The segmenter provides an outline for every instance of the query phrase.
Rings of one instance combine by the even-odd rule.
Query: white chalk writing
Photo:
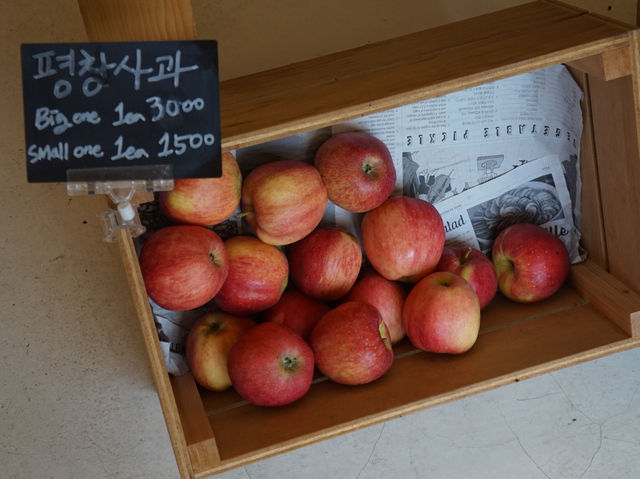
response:
[[[141,89],[143,80],[149,83],[167,81],[175,88],[179,88],[181,75],[200,69],[198,64],[184,65],[181,49],[176,49],[172,54],[152,56],[150,60],[145,59],[142,51],[139,47],[131,54],[126,54],[110,62],[105,51],[101,51],[93,55],[83,48],[70,48],[67,54],[57,55],[53,49],[31,55],[35,65],[35,73],[31,76],[35,80],[54,77],[56,80],[53,87],[53,92],[56,98],[63,98],[72,93],[73,86],[69,78],[76,77],[81,78],[81,89],[83,94],[88,97],[94,96],[100,92],[109,81],[109,75],[118,76],[125,73],[131,76],[133,89],[137,91]]]
[[[25,104],[26,150],[29,181],[64,181],[64,171],[71,168],[118,166],[117,162],[143,165],[169,162],[167,158],[184,161],[179,174],[216,160],[219,131],[217,87],[217,66],[209,62],[216,59],[215,46],[191,42],[124,42],[110,43],[24,44],[22,52]]]

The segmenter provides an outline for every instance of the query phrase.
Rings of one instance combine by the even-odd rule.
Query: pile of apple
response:
[[[481,311],[491,302],[498,289],[509,299],[522,302],[540,301],[554,294],[566,279],[570,262],[564,243],[541,227],[530,224],[516,224],[501,231],[493,246],[492,259],[472,247],[446,245],[443,221],[433,205],[420,199],[391,195],[397,178],[389,151],[382,141],[361,131],[335,134],[319,147],[313,164],[290,160],[273,161],[255,168],[243,179],[233,154],[224,153],[222,178],[176,180],[175,189],[158,196],[163,213],[176,224],[154,232],[141,249],[140,266],[149,297],[168,310],[189,310],[213,304],[214,308],[195,323],[188,336],[186,354],[194,379],[203,387],[217,392],[232,387],[247,400],[257,405],[272,406],[288,404],[306,395],[316,371],[341,384],[358,385],[374,381],[386,373],[393,363],[393,346],[406,336],[416,349],[437,353],[460,354],[469,350],[478,339]],[[348,231],[320,224],[329,200],[350,212],[362,213],[361,242]],[[228,219],[239,208],[254,235],[239,235],[223,241],[210,227]]]

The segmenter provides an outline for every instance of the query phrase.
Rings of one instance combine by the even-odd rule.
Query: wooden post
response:
[[[78,0],[85,27],[90,41],[96,42],[117,41],[150,41],[173,40],[192,40],[196,38],[196,31],[191,0]]]

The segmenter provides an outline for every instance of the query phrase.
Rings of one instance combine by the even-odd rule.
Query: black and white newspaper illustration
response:
[[[557,234],[567,245],[572,262],[583,261],[585,254],[579,246],[580,198],[579,152],[583,121],[580,105],[584,95],[565,66],[556,66],[534,71],[342,123],[333,127],[333,133],[352,130],[365,131],[385,141],[391,152],[397,172],[396,194],[421,198],[432,203],[441,212],[451,209],[454,197],[460,207],[475,207],[476,226],[461,237],[451,223],[447,229],[447,241],[462,242],[488,252],[498,229],[511,223],[527,221],[542,225]],[[485,214],[486,224],[480,226],[480,216]],[[504,187],[510,183],[513,189],[508,194]],[[485,204],[479,205],[480,196]]]

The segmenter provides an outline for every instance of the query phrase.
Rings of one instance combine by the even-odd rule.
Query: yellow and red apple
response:
[[[526,303],[540,301],[549,297],[558,291],[567,278],[570,268],[570,258],[565,245],[560,239],[540,226],[528,223],[522,223],[507,227],[498,234],[492,248],[492,258],[498,277],[499,290],[508,298],[515,301]]]
[[[176,225],[163,228],[152,234],[142,248],[139,260],[143,280],[149,297],[164,309],[184,311],[197,308],[209,302],[220,290],[227,277],[229,269],[229,258],[222,239],[214,232],[204,227],[191,225]]]
[[[395,345],[405,337],[405,332],[402,320],[402,308],[407,294],[405,290],[404,285],[398,282],[388,280],[375,271],[367,271],[356,282],[349,292],[342,300],[343,302],[352,301],[360,301],[368,303],[374,306],[379,312],[389,331],[391,343]]]
[[[385,278],[394,281],[414,283],[433,271],[438,264],[444,248],[445,232],[441,216],[433,205],[421,199],[400,196],[390,198],[373,210],[366,213],[361,224],[361,235],[365,253],[372,266]]]
[[[340,228],[330,227],[319,227],[302,239],[290,245],[288,253],[291,280],[301,292],[313,298],[325,301],[337,300],[348,292],[354,284],[359,274],[362,263],[362,253],[360,245],[356,237],[350,233]]]
[[[459,354],[468,351],[475,343],[479,334],[480,320],[480,307],[477,295],[467,281],[454,273],[448,272],[434,272],[421,279],[410,291],[405,301],[403,309],[403,322],[408,338],[415,347],[424,351],[439,353]]]
[[[315,325],[322,316],[331,309],[327,303],[310,297],[295,289],[287,289],[282,295],[279,301],[273,306],[265,311],[262,316],[265,321],[273,321],[288,327],[301,336],[307,341]]]
[[[312,331],[310,341],[318,369],[332,381],[348,385],[357,385],[369,383],[383,376],[390,368],[393,362],[393,352],[388,330],[378,310],[370,304],[358,301],[353,301],[340,304],[322,317]]]
[[[318,171],[313,165],[295,160],[283,160],[270,162],[257,167],[246,176],[242,189],[242,214],[259,239],[266,243],[274,245],[286,245],[302,239],[317,227],[323,217],[327,204],[327,191]]]
[[[436,271],[447,271],[455,273],[459,275],[464,279],[468,281],[478,296],[481,309],[484,309],[491,301],[494,297],[497,291],[498,284],[496,271],[492,261],[483,253],[478,249],[466,246],[445,246],[440,261],[436,267]]]
[[[314,164],[318,169],[327,188],[328,196],[333,203],[351,212],[362,213],[375,208],[385,201],[392,193],[396,180],[396,173],[390,152],[384,143],[374,136],[364,132],[353,131],[335,134],[323,143],[316,153]]]
[[[213,301],[223,310],[229,313],[239,315],[251,315],[269,308],[278,302],[287,285],[289,271],[287,257],[277,247],[267,244],[252,236],[239,235],[228,239],[223,243],[228,255],[229,272],[227,277]]]
[[[311,348],[301,336],[284,326],[272,321],[267,321],[247,331],[231,349],[228,358],[228,370],[233,387],[245,399],[253,404],[261,406],[282,406],[301,399],[309,390],[314,375],[314,357]]]
[[[230,349],[244,333],[257,324],[252,318],[237,316],[218,311],[207,313],[203,316],[193,325],[188,334],[185,349],[186,358],[195,381],[204,388],[215,391],[222,391],[228,389],[231,385],[227,365],[227,360]]]
[[[241,194],[242,176],[237,161],[231,152],[223,152],[222,157],[222,176],[218,178],[200,178],[178,179],[174,180],[174,190],[158,193],[158,200],[162,211],[168,218],[177,223],[205,226],[217,225],[230,217],[239,207]]]

